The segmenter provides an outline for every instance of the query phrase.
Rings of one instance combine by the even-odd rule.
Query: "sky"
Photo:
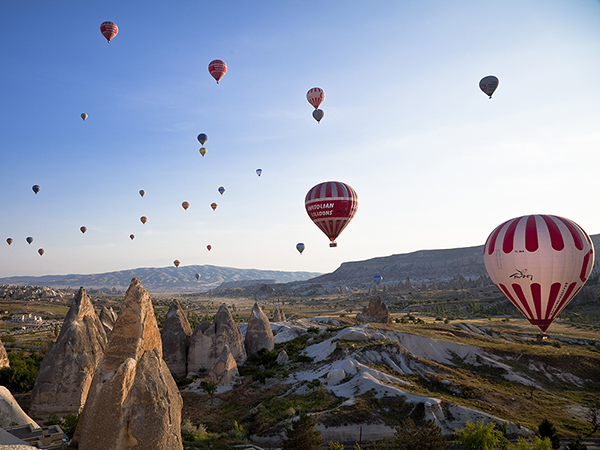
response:
[[[528,214],[552,214],[570,218],[590,234],[600,233],[600,209],[596,204],[600,158],[600,2],[590,0],[334,1],[101,1],[0,1],[0,90],[0,277],[99,273],[143,267],[206,264],[229,267],[330,273],[345,262],[423,250],[483,245],[491,230],[508,219]],[[310,188],[323,181],[342,181],[357,190],[359,204],[357,214],[337,240],[338,248],[330,248],[328,238],[309,220],[303,201]],[[314,86],[325,90],[324,119],[317,124],[305,93]],[[501,82],[491,101],[478,87],[480,78],[495,74]],[[207,71],[212,59],[224,59],[229,69],[218,85]],[[120,32],[109,44],[99,32],[102,21],[115,21]],[[200,156],[197,134],[207,133],[206,156]],[[307,247],[301,256],[294,247],[300,241]],[[31,189],[35,183],[42,188],[36,196]]]

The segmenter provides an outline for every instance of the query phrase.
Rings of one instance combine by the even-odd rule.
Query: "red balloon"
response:
[[[109,43],[118,33],[118,28],[116,24],[114,22],[106,21],[101,24],[100,29],[102,34],[107,40]]]
[[[13,241],[13,239],[11,238],[7,238],[6,240],[9,246],[10,245],[11,245]]]
[[[135,235],[134,234],[130,234],[130,236],[129,236],[132,241],[135,237]]]
[[[305,207],[308,214],[311,219],[327,236],[331,240],[330,247],[337,247],[335,240],[350,222],[356,213],[358,205],[358,200],[357,195],[354,189],[345,183],[333,181],[327,181],[319,184],[310,189],[305,198]]]
[[[174,260],[174,262],[173,262],[176,267],[179,267],[180,263],[180,261],[178,260]]]
[[[224,61],[216,59],[210,62],[208,68],[210,74],[211,74],[218,84],[221,78],[226,74],[227,70],[227,65]]]
[[[45,252],[46,251],[42,248],[38,249],[38,252],[41,257]]]
[[[211,245],[207,245],[208,252],[209,251],[213,248],[212,247]]]
[[[83,234],[84,233],[87,231],[87,227],[83,226],[81,228],[80,226],[80,230]]]

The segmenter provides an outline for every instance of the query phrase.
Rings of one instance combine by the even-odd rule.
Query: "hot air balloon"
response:
[[[40,186],[38,185],[33,185],[32,188],[33,191],[36,195],[40,190]]]
[[[218,192],[222,195],[224,194],[225,190],[226,189],[222,186],[221,186],[218,188]]]
[[[195,277],[198,281],[199,280],[201,276],[198,272],[197,274],[196,272]]]
[[[80,226],[80,230],[83,234],[84,233],[87,231],[87,227],[83,226],[81,228]]]
[[[102,34],[107,40],[109,43],[118,33],[118,28],[116,24],[114,22],[106,21],[101,24],[100,29]]]
[[[31,244],[33,241],[34,240],[33,237],[27,237],[26,240],[28,243],[29,244]]]
[[[487,76],[480,80],[479,85],[480,89],[491,99],[493,94],[498,87],[499,81],[497,77],[491,75]]]
[[[260,177],[262,175],[263,171],[263,170],[259,168],[259,169],[256,170],[257,175]]]
[[[217,206],[218,206],[217,203],[213,203],[215,202],[211,203],[211,205],[210,205],[213,210],[216,210]]]
[[[215,79],[218,85],[221,78],[226,74],[227,70],[227,66],[225,62],[217,59],[210,62],[208,66],[208,70],[211,75]]]
[[[142,216],[140,219],[140,221],[143,223],[141,224],[145,224],[147,222],[147,218],[146,216]]]
[[[81,116],[81,118],[85,121],[88,117],[88,115],[86,113],[82,113]]]
[[[189,202],[185,201],[183,203],[182,201],[182,206],[184,210],[187,210],[188,209],[190,205]]]
[[[200,154],[204,157],[207,152],[207,149],[205,147],[201,147],[199,150]]]
[[[208,139],[206,134],[204,133],[202,133],[197,136],[198,141],[203,145],[207,142]]]
[[[46,251],[42,248],[38,249],[38,252],[41,257],[45,252]]]
[[[209,252],[212,248],[212,246],[211,245],[207,245],[207,249]]]
[[[307,93],[307,99],[310,104],[316,109],[318,109],[321,104],[324,100],[325,98],[325,94],[323,90],[323,89],[317,87],[310,89]]]
[[[356,213],[358,205],[357,195],[353,188],[343,182],[329,181],[318,184],[310,189],[305,198],[305,207],[308,214],[311,219],[327,236],[330,240],[330,247],[337,247],[335,240],[353,218]]]
[[[144,197],[145,193],[145,190],[140,190],[139,193],[141,197]]]
[[[305,248],[305,244],[303,243],[298,243],[296,246],[296,248],[299,252],[301,255],[302,253],[303,252]]]
[[[320,109],[315,109],[312,114],[314,119],[319,123],[321,123],[320,122],[324,116],[324,111]]]
[[[383,277],[381,275],[375,275],[373,278],[373,282],[378,286],[383,279]]]
[[[581,289],[591,273],[594,263],[594,250],[592,241],[582,228],[570,220],[561,217],[549,215],[529,215],[512,219],[498,226],[489,236],[485,244],[483,257],[486,269],[491,279],[502,293],[516,306],[532,325],[538,326],[544,333],[553,321]]]
[[[175,267],[179,267],[180,263],[180,261],[178,260],[174,260],[174,262],[173,262],[175,266]]]
[[[8,244],[9,245],[11,245],[13,241],[13,239],[11,238],[7,238],[6,241]]]
[[[134,234],[130,234],[129,236],[132,241],[135,237],[135,235]]]

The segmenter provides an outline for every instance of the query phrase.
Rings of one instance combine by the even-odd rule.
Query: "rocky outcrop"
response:
[[[242,335],[239,327],[235,322],[230,312],[225,303],[223,303],[215,316],[213,323],[203,321],[196,326],[190,340],[190,344],[188,354],[188,372],[196,372],[201,369],[210,370],[215,364],[219,358],[225,346],[228,346],[233,357],[238,365],[244,364],[247,358]]]
[[[238,371],[238,367],[234,358],[230,351],[229,347],[225,345],[220,356],[209,373],[209,378],[216,380],[218,386],[228,386],[232,385],[239,375]]]
[[[392,323],[392,318],[389,311],[387,307],[381,298],[377,297],[370,299],[369,304],[363,308],[362,312],[357,314],[356,320],[361,323]]]
[[[281,350],[277,357],[276,362],[278,365],[282,365],[288,363],[289,361],[289,357],[286,351],[285,350]]]
[[[286,321],[286,317],[285,314],[281,308],[276,308],[273,317],[273,322],[284,322]]]
[[[180,304],[177,300],[174,299],[167,313],[164,325],[161,331],[161,336],[163,351],[163,357],[172,374],[176,378],[183,378],[188,374],[187,361],[190,338],[192,334],[192,330],[188,320]]]
[[[103,306],[99,316],[100,321],[104,328],[107,335],[111,332],[113,328],[116,321],[117,317],[116,313],[114,312],[112,308],[107,308]]]
[[[250,316],[245,337],[245,346],[247,354],[250,355],[258,353],[263,348],[270,350],[274,349],[274,337],[268,317],[264,313],[259,306],[255,303]]]
[[[162,356],[161,338],[148,291],[142,287],[138,279],[134,277],[126,293],[123,306],[113,329],[109,336],[104,355],[97,366],[85,406],[80,417],[75,437],[79,450],[108,450],[117,449],[140,450],[144,449],[165,450],[182,449],[180,425],[181,419],[182,400],[174,380]]]
[[[5,386],[0,386],[0,428],[4,429],[15,426],[21,426],[31,424],[36,427],[38,426],[33,419],[26,414],[21,408],[9,390]]]
[[[10,364],[6,350],[3,343],[0,340],[0,369],[3,368],[8,367],[11,365]]]
[[[31,406],[28,413],[36,420],[46,420],[52,413],[61,418],[70,413],[77,414],[81,412],[86,400],[95,369],[104,352],[107,340],[105,331],[84,288],[82,286],[76,295],[66,316],[57,339],[50,347],[42,362],[32,393]]]

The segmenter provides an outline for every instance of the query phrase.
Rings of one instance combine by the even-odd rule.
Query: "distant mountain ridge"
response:
[[[67,275],[23,276],[0,278],[0,283],[23,285],[47,286],[55,288],[76,288],[83,286],[87,289],[109,289],[126,290],[133,277],[138,278],[146,289],[152,292],[205,292],[220,285],[225,282],[231,282],[257,280],[265,280],[265,283],[287,283],[305,280],[320,275],[319,272],[284,271],[249,269],[241,269],[208,265],[192,265],[183,267],[141,268],[97,274],[82,275],[74,274]],[[196,280],[195,275],[200,273],[200,279]]]

